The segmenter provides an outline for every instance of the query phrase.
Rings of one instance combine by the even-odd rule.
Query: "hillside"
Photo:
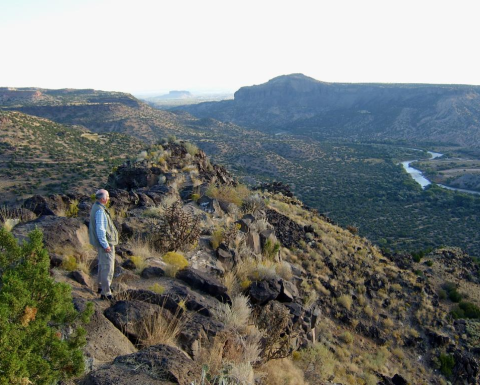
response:
[[[161,137],[165,137],[171,134],[182,134],[187,118],[180,119],[173,113],[154,109],[127,93],[90,90],[52,90],[33,88],[20,88],[16,89],[8,88],[0,88],[0,108],[19,111],[26,114],[42,117],[63,124],[84,126],[93,132],[100,133],[112,132],[128,134],[142,141],[151,143]]]
[[[400,140],[417,144],[422,143],[453,144],[466,147],[480,147],[480,86],[453,85],[403,84],[359,84],[327,83],[299,74],[278,76],[264,84],[241,88],[236,92],[232,101],[213,102],[190,106],[177,107],[198,117],[209,117],[273,133],[281,131],[323,139]]]
[[[113,133],[96,134],[82,127],[74,126],[67,126],[44,119],[16,112],[0,110],[0,193],[2,197],[2,202],[24,198],[34,193],[48,194],[63,192],[67,190],[74,192],[83,192],[91,188],[90,184],[103,185],[106,181],[109,173],[112,168],[124,162],[128,154],[136,153],[145,145],[141,142],[123,134]]]
[[[137,162],[127,162],[108,177],[111,198],[110,213],[121,232],[121,244],[117,247],[114,301],[100,301],[96,295],[96,255],[88,245],[86,221],[92,202],[89,195],[36,196],[23,202],[23,220],[11,231],[20,240],[35,227],[41,228],[51,257],[51,273],[55,280],[71,284],[76,309],[84,309],[88,300],[94,303],[95,311],[87,330],[86,359],[88,373],[72,382],[85,385],[130,384],[251,384],[276,385],[283,382],[300,385],[331,384],[395,385],[402,384],[477,384],[480,376],[478,334],[480,326],[479,268],[470,257],[457,249],[445,247],[424,255],[384,254],[366,239],[335,225],[327,218],[309,209],[280,186],[267,185],[261,191],[251,191],[239,184],[224,168],[211,164],[204,153],[191,144],[165,142],[140,155]]]

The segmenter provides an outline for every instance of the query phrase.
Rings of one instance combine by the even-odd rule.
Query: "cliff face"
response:
[[[235,94],[234,100],[217,103],[208,103],[181,108],[199,117],[211,117],[232,122],[249,127],[267,130],[285,129],[293,133],[316,135],[322,137],[373,139],[397,139],[448,142],[466,146],[480,146],[480,86],[448,85],[399,84],[350,84],[321,82],[300,74],[294,74],[275,78],[264,84],[241,88]]]

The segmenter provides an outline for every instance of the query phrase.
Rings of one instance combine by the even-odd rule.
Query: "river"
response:
[[[410,166],[410,164],[418,160],[411,160],[409,161],[400,162],[404,168],[412,177],[416,182],[420,184],[423,189],[432,183],[425,177],[421,171]],[[480,192],[470,190],[460,189],[439,184],[437,185],[445,189],[452,190],[472,194],[480,195]],[[431,159],[435,159],[440,157],[444,154],[428,151],[429,154],[431,154]]]

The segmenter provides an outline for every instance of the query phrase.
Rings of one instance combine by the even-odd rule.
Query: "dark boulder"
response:
[[[160,313],[162,309],[157,305],[136,301],[118,301],[112,306],[106,309],[104,313],[107,318],[135,344],[138,344],[141,338],[141,333],[145,326],[145,322]]]
[[[293,221],[286,216],[272,209],[268,209],[266,212],[266,217],[269,223],[273,225],[275,230],[275,235],[282,245],[286,247],[293,247],[291,246],[300,247],[300,241],[306,241],[306,233],[304,227]]]
[[[216,279],[209,275],[193,268],[188,267],[177,272],[176,278],[183,281],[193,288],[204,292],[222,301],[231,301],[227,293],[227,288]]]
[[[253,282],[250,286],[249,290],[249,294],[252,304],[258,304],[262,305],[272,300],[276,299],[279,295],[281,291],[281,286],[277,279],[269,279],[268,280],[260,281]]]
[[[181,348],[191,356],[194,356],[198,351],[201,344],[207,341],[213,342],[213,338],[219,333],[224,330],[224,326],[222,323],[211,318],[198,313],[191,312],[186,315],[178,339]]]
[[[216,251],[217,258],[221,263],[225,269],[232,269],[234,265],[234,255],[227,247],[223,248],[224,247],[219,247]]]
[[[161,277],[165,276],[165,270],[157,266],[150,266],[145,268],[144,268],[142,272],[141,273],[141,277],[145,279]]]
[[[142,193],[138,193],[139,201],[139,206],[142,207],[153,207],[155,206],[155,202],[146,194]]]
[[[47,197],[38,195],[34,195],[33,197],[29,198],[23,203],[23,207],[33,212],[38,216],[47,215],[64,215],[65,211],[66,211],[71,200],[67,196],[55,194]]]
[[[471,353],[464,351],[456,350],[454,353],[455,365],[452,371],[452,377],[455,378],[455,384],[480,384],[480,368],[479,364],[477,360]]]
[[[298,299],[299,295],[298,289],[297,289],[296,285],[291,282],[281,279],[280,281],[281,289],[280,293],[277,299],[280,302],[293,302]]]
[[[133,300],[137,300],[158,305],[165,309],[166,309],[173,313],[178,311],[179,305],[180,302],[184,303],[185,308],[188,310],[197,312],[205,316],[210,317],[211,313],[210,309],[215,308],[219,303],[217,299],[210,297],[206,297],[199,293],[192,290],[180,282],[174,281],[168,284],[170,285],[164,294],[158,294],[148,290],[129,290],[127,293],[128,297]]]
[[[68,274],[68,276],[75,281],[83,285],[91,288],[92,286],[90,276],[81,271],[77,270],[72,272]]]
[[[439,347],[448,345],[450,342],[450,338],[447,336],[440,334],[433,330],[427,330],[426,333],[427,336],[429,341],[433,348],[434,347]]]

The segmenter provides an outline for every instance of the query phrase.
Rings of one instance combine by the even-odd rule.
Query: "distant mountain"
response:
[[[171,91],[167,94],[163,95],[161,95],[154,98],[162,100],[167,99],[184,99],[193,97],[193,95],[188,91],[179,91],[173,90],[175,91]]]
[[[158,110],[151,107],[127,93],[100,91],[88,89],[82,90],[67,89],[53,90],[34,88],[0,88],[0,108],[18,111],[52,120],[58,123],[83,126],[96,133],[115,132],[128,134],[146,142],[154,141],[161,137],[173,134],[180,134],[184,129],[184,123],[188,118],[179,118],[177,114]]]
[[[277,77],[263,84],[240,88],[235,94],[233,100],[178,107],[198,117],[208,117],[270,132],[281,130],[297,134],[305,134],[322,139],[329,138],[341,138],[375,140],[399,140],[444,143],[472,147],[480,147],[480,86],[456,85],[400,84],[362,84],[328,83],[319,81],[301,74],[293,74]]]

